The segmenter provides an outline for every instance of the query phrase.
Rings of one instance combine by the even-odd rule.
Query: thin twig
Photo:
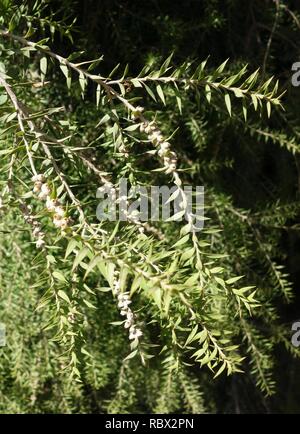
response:
[[[25,134],[25,130],[23,120],[24,116],[25,118],[26,116],[24,112],[24,109],[21,104],[18,100],[10,85],[7,82],[1,72],[0,73],[0,84],[3,86],[11,100],[14,106],[17,113],[17,117],[19,126],[23,134],[23,139],[28,157],[32,171],[34,175],[38,175],[37,174],[33,160],[32,154],[30,150],[30,147],[26,138]]]

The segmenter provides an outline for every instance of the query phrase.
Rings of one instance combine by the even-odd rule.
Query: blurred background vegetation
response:
[[[83,51],[84,60],[105,56],[95,71],[106,77],[119,62],[121,71],[129,64],[129,75],[136,76],[145,64],[159,65],[173,52],[173,63],[180,66],[185,60],[201,61],[209,57],[208,64],[212,70],[229,57],[228,67],[232,74],[248,63],[250,72],[260,68],[261,79],[266,79],[273,75],[280,80],[280,90],[287,90],[282,100],[285,111],[275,111],[269,120],[265,115],[262,120],[251,114],[245,125],[239,112],[228,118],[224,104],[208,105],[205,99],[187,98],[182,116],[174,113],[171,103],[158,115],[168,131],[180,126],[174,142],[180,157],[190,168],[192,182],[208,186],[208,197],[212,198],[219,214],[215,221],[223,230],[221,242],[232,255],[227,265],[258,286],[268,287],[271,292],[279,285],[285,285],[285,276],[279,277],[279,283],[274,281],[266,255],[289,274],[293,295],[288,304],[276,295],[273,303],[279,313],[281,326],[289,340],[292,323],[300,318],[300,216],[299,212],[300,184],[300,87],[291,86],[292,64],[300,60],[300,6],[297,0],[278,1],[268,0],[137,0],[64,0],[45,2],[47,12],[56,11],[56,19],[70,24],[76,19],[71,31],[72,40],[55,36],[52,46],[56,52],[66,56],[75,51]],[[282,345],[274,345],[272,370],[277,390],[270,397],[260,391],[250,374],[251,366],[245,368],[245,373],[212,380],[206,373],[202,374],[204,411],[221,412],[300,413],[300,362]],[[63,404],[65,410],[74,412],[109,411],[149,412],[155,409],[164,410],[163,405],[154,404],[153,391],[158,385],[160,373],[148,385],[147,399],[143,396],[144,373],[131,366],[126,382],[112,399],[112,390],[115,386],[115,373],[119,368],[117,359],[113,357],[110,367],[110,352],[118,354],[124,343],[115,339],[114,333],[102,331],[97,324],[98,340],[107,342],[96,357],[95,366],[87,372],[84,383]],[[93,120],[95,115],[89,108],[87,101],[94,101],[95,87],[90,83],[85,101],[69,99],[64,83],[58,83],[45,91],[45,98],[53,105],[63,102],[72,112],[72,119],[87,126],[91,118],[91,127],[82,134],[84,140],[93,137]],[[53,389],[62,387],[50,378],[34,399],[39,411],[60,411],[55,403]],[[11,256],[11,281],[26,289],[26,271],[21,276],[14,273],[17,257]],[[17,308],[24,311],[24,328],[29,327],[28,317],[36,301],[27,299],[26,305]],[[22,403],[17,404],[10,398],[9,411],[24,411],[27,394],[20,394]],[[172,411],[183,412],[183,405],[174,390]],[[251,216],[249,225],[232,213],[229,209]],[[113,320],[109,309],[103,309],[102,323]],[[1,389],[4,396],[11,387],[13,373]],[[2,255],[9,251],[12,244],[11,239],[8,246],[2,241]],[[199,368],[190,368],[194,378],[198,378]],[[266,346],[272,330],[268,330],[264,337]],[[33,260],[33,252],[27,252],[29,262]],[[98,350],[94,341],[96,355]]]

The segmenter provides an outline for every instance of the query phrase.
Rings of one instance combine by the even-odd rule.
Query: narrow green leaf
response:
[[[96,306],[95,306],[91,303],[88,301],[84,299],[83,301],[86,306],[90,308],[97,309]]]
[[[55,279],[65,283],[66,282],[67,282],[66,278],[64,276],[61,272],[57,271],[54,271],[52,274],[52,275]]]
[[[178,247],[184,244],[189,240],[190,236],[191,235],[187,234],[173,245],[172,248]]]
[[[88,275],[98,264],[100,262],[103,260],[101,256],[95,256],[89,264],[85,274],[84,277],[85,280]]]
[[[59,290],[57,294],[59,294],[57,295],[68,303],[71,304],[71,302],[68,296],[63,290]]]
[[[148,85],[145,83],[143,83],[143,85],[145,88],[145,89],[152,99],[156,102],[157,102],[156,96],[155,95]]]
[[[271,104],[269,100],[266,105],[268,118],[270,118],[271,114]]]
[[[215,379],[216,378],[223,372],[226,367],[227,364],[226,361],[224,361],[220,368],[214,376],[213,378]]]
[[[65,259],[71,254],[76,247],[77,247],[78,243],[73,237],[69,242],[67,247],[65,255]]]
[[[164,105],[166,105],[165,98],[163,91],[160,85],[157,85],[156,89],[158,94]]]
[[[231,102],[230,95],[227,93],[225,96],[225,103],[229,114],[231,117]]]
[[[45,56],[40,59],[40,66],[42,82],[44,82],[45,77],[47,72],[47,56],[46,58]]]
[[[75,260],[73,264],[72,270],[74,270],[83,260],[90,252],[90,250],[88,248],[84,247],[76,256]]]
[[[6,94],[2,94],[4,95],[0,95],[0,105],[2,105],[6,103],[8,98]]]

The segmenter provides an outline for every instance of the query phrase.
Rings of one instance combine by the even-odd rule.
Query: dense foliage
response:
[[[237,0],[144,1],[24,1],[0,0],[0,265],[0,322],[6,325],[7,345],[0,348],[0,412],[47,412],[143,412],[289,412],[299,410],[296,391],[299,350],[291,344],[291,322],[297,319],[297,301],[299,226],[300,150],[297,105],[300,93],[291,84],[291,65],[298,60],[300,17],[295,2],[250,0],[243,7]],[[180,198],[183,221],[140,221],[136,213],[129,213],[128,221],[99,220],[95,214],[100,201],[96,194],[98,188],[117,194],[119,180],[126,178],[130,187],[173,186],[172,199]],[[204,230],[196,231],[195,210],[189,210],[183,185],[204,186]]]

